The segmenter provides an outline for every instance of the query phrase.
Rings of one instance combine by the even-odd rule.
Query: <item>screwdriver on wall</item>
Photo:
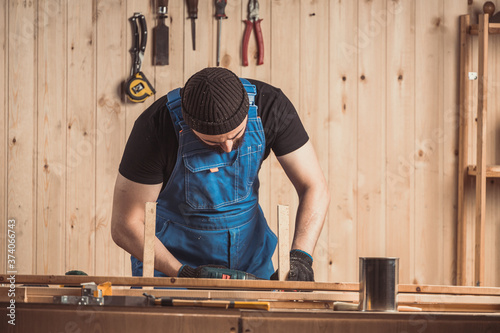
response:
[[[192,45],[194,51],[196,48],[196,32],[195,19],[197,19],[198,5],[198,0],[187,0],[188,13],[189,17],[191,20],[192,40]]]
[[[227,2],[227,0],[216,0],[215,4],[216,8],[216,12],[215,16],[218,21],[218,32],[217,53],[217,66],[219,66],[220,62],[220,54],[221,34],[221,25],[222,19],[226,19],[228,18],[225,14],[225,9]]]

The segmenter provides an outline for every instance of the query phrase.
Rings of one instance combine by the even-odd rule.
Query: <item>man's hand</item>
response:
[[[303,251],[295,249],[295,250],[290,251],[290,270],[286,280],[291,281],[314,281],[314,272],[312,268],[313,258],[307,253]],[[278,270],[269,278],[272,280],[278,280]]]
[[[292,250],[290,253],[290,270],[288,280],[293,281],[314,281],[314,273],[312,268],[313,258],[307,253],[303,251],[299,250]]]

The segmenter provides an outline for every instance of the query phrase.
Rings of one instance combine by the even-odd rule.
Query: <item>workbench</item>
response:
[[[500,288],[414,285],[398,285],[398,304],[409,308],[408,312],[380,312],[338,311],[333,308],[337,302],[356,303],[359,298],[358,283],[337,283],[274,281],[120,277],[56,276],[16,276],[15,297],[7,297],[10,286],[5,275],[0,276],[0,332],[142,332],[151,331],[160,332],[299,332],[303,333],[322,332],[480,332],[500,332]],[[183,299],[201,299],[210,301],[225,300],[248,300],[267,301],[271,304],[270,311],[229,308],[111,305],[97,305],[53,304],[54,296],[68,295],[79,296],[82,289],[77,285],[87,282],[103,283],[112,282],[113,296],[128,296],[138,298],[145,292],[157,296]],[[15,299],[15,326],[8,324],[8,306],[11,299]],[[143,289],[131,289],[130,286],[141,286]],[[154,289],[150,287],[160,287],[169,289]]]

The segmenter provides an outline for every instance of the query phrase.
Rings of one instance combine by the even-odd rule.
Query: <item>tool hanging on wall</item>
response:
[[[157,66],[168,65],[169,63],[169,27],[165,25],[165,21],[168,16],[168,0],[158,0],[158,25],[153,29],[154,43],[154,59],[153,63]]]
[[[131,72],[131,76],[125,84],[125,91],[130,101],[138,103],[139,102],[144,102],[145,99],[156,93],[156,91],[141,71],[142,62],[143,60],[147,42],[147,29],[145,17],[140,13],[135,13],[134,16],[129,19],[132,26],[133,42],[133,46],[131,50],[133,61]],[[141,36],[139,36],[139,32],[137,20],[139,20],[141,28]]]
[[[187,0],[188,16],[191,20],[192,43],[193,50],[197,49],[196,48],[196,27],[195,20],[197,19],[198,5],[198,0]]]
[[[243,66],[248,66],[248,45],[253,26],[255,29],[255,34],[257,39],[258,53],[258,60],[257,65],[262,65],[264,57],[264,45],[262,32],[260,23],[263,19],[259,19],[259,4],[258,0],[249,0],[248,7],[248,20],[244,21],[246,25],[244,36],[243,45],[242,56],[243,62]]]
[[[227,2],[227,0],[216,0],[215,4],[216,8],[216,12],[215,16],[218,21],[218,31],[217,52],[217,66],[219,66],[220,62],[220,54],[221,34],[221,25],[222,19],[226,19],[228,18],[225,13],[225,9]]]

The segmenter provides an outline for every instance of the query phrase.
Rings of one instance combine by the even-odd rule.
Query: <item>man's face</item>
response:
[[[230,132],[224,134],[216,135],[209,135],[203,134],[193,130],[194,134],[208,147],[221,154],[225,152],[228,153],[240,147],[243,141],[247,123],[248,115],[241,124],[236,128]]]

